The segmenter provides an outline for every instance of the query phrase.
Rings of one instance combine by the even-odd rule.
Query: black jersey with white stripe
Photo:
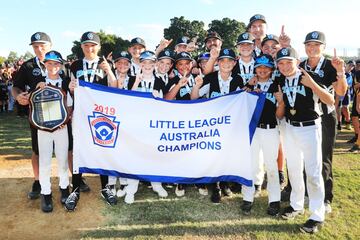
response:
[[[265,95],[265,100],[263,108],[258,124],[262,124],[277,125],[276,113],[277,105],[277,101],[275,97],[274,93],[278,92],[278,84],[277,80],[275,81],[269,80],[270,82],[269,88],[261,93]],[[261,88],[260,84],[258,84],[253,88],[257,89],[261,89]]]
[[[79,60],[77,60],[71,64],[70,69],[71,72],[74,77],[79,80],[86,81],[85,76],[86,73],[87,77],[87,81],[93,83],[101,85],[108,86],[108,80],[107,76],[104,71],[100,68],[101,59],[100,58],[95,61],[90,62],[83,59]],[[85,70],[83,64],[85,61]]]
[[[243,69],[244,75],[241,74],[240,63],[240,59],[236,61],[236,65],[234,67],[232,71],[232,75],[233,77],[237,75],[240,76],[242,81],[244,85],[254,76],[255,72],[254,64],[254,60],[250,61],[252,62],[247,65],[248,66],[243,65],[242,67]]]
[[[190,94],[192,89],[195,84],[195,75],[191,74],[188,78],[188,82],[185,86],[181,87],[176,95],[175,99],[178,100],[191,100]],[[169,92],[180,80],[180,76],[178,75],[171,79],[170,78],[167,85],[166,86],[166,92]]]
[[[219,71],[216,71],[205,75],[203,83],[204,84],[200,87],[199,92],[200,97],[206,96],[208,98],[212,98],[225,95],[231,92],[238,91],[236,90],[241,90],[244,86],[242,82],[241,78],[239,75],[235,75],[233,78],[230,74],[230,79],[227,80],[229,85],[228,84],[228,88],[224,93],[224,89],[223,91],[220,86],[219,75]]]
[[[293,85],[288,83],[290,78],[286,78],[282,75],[279,77],[275,78],[275,81],[279,83],[283,93],[283,98],[285,105],[285,116],[287,120],[295,121],[300,122],[306,121],[315,120],[320,116],[322,112],[320,109],[320,101],[318,96],[309,88],[305,86],[301,83],[301,79],[304,74],[300,73],[298,84],[296,88],[296,98],[295,103],[293,108],[290,104],[286,92],[290,90],[291,93],[295,88],[290,86]],[[320,87],[324,87],[321,83],[316,82]],[[288,87],[286,87],[285,80],[288,84]],[[294,81],[294,79],[291,80]]]
[[[332,66],[330,58],[329,60],[325,58],[323,63],[322,64],[318,73],[315,72],[316,68],[312,68],[306,64],[308,60],[305,60],[300,63],[300,67],[301,67],[306,70],[313,79],[317,82],[325,86],[325,89],[335,97],[335,92],[333,87],[332,84],[337,81],[337,74],[336,69]],[[322,111],[324,115],[328,114],[335,110],[335,106],[333,105],[327,105],[323,103],[322,102],[321,107]]]
[[[152,79],[146,80],[140,82],[137,89],[134,91],[145,92],[150,92],[156,97],[163,98],[166,93],[166,91],[165,84],[162,79],[154,75],[153,74]],[[136,78],[137,77],[131,77],[129,78],[128,89],[131,90],[135,82]]]

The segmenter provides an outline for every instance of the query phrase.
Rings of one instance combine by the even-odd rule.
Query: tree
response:
[[[21,58],[25,60],[26,61],[30,59],[35,57],[34,54],[30,53],[32,52],[27,51],[25,54],[20,57]]]
[[[6,58],[1,56],[0,57],[0,66],[2,66],[2,65],[6,60]]]
[[[204,23],[201,21],[193,20],[195,21],[190,21],[185,19],[184,16],[179,17],[181,18],[175,17],[171,19],[170,20],[170,25],[169,27],[164,29],[164,38],[167,39],[173,39],[173,41],[169,47],[170,48],[174,48],[177,39],[183,36],[187,36],[191,39],[197,37],[197,43],[198,47],[202,47],[206,35],[206,31],[204,29]]]
[[[99,56],[104,56],[106,57],[109,53],[114,51],[116,49],[123,50],[127,50],[127,49],[130,44],[131,43],[127,40],[123,40],[122,38],[117,36],[113,34],[107,34],[103,31],[101,29],[98,34],[100,38],[101,44],[101,49],[99,53]],[[74,41],[73,44],[74,44],[71,50],[73,54],[72,54],[67,57],[72,57],[76,56],[79,60],[80,59],[84,57],[80,44],[81,45],[79,41]]]
[[[222,47],[225,48],[234,48],[234,45],[235,47],[237,41],[237,37],[242,33],[246,31],[246,27],[245,23],[238,21],[234,19],[224,18],[221,20],[213,20],[209,25],[209,30],[207,31],[215,31],[223,38],[223,42]]]
[[[12,51],[11,50],[7,58],[8,63],[9,62],[14,62],[18,60],[18,56],[16,52]]]

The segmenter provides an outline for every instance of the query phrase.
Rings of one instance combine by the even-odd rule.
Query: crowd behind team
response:
[[[67,93],[67,106],[71,114],[73,110],[73,96],[79,81],[83,81],[131,91],[151,92],[155,97],[171,100],[185,100],[189,101],[200,98],[212,98],[225,95],[237,90],[252,91],[265,94],[266,98],[260,119],[251,144],[253,181],[252,187],[225,182],[196,185],[201,195],[207,195],[210,189],[210,200],[214,203],[220,203],[222,198],[231,195],[233,191],[241,191],[243,198],[241,209],[244,214],[250,215],[254,200],[260,193],[263,182],[267,182],[268,200],[267,213],[272,216],[280,216],[284,219],[292,219],[304,213],[305,195],[309,201],[310,217],[299,230],[309,233],[317,233],[325,219],[325,214],[332,211],[331,206],[333,199],[332,157],[336,133],[336,128],[341,129],[341,115],[345,118],[346,127],[349,127],[351,117],[356,136],[348,141],[354,143],[352,151],[359,150],[360,142],[359,134],[360,61],[344,63],[336,54],[329,60],[323,56],[326,43],[325,34],[319,31],[310,32],[303,38],[307,58],[301,62],[296,52],[291,46],[291,40],[282,27],[281,35],[266,34],[266,20],[263,15],[257,14],[251,17],[246,32],[240,34],[235,44],[238,55],[231,49],[222,48],[222,36],[213,31],[209,31],[204,41],[205,51],[196,57],[191,54],[196,48],[196,43],[185,36],[176,40],[175,50],[167,48],[173,40],[162,39],[155,52],[146,49],[145,41],[139,37],[132,39],[128,51],[115,51],[105,58],[98,56],[101,45],[99,36],[94,32],[85,32],[80,40],[84,57],[67,64],[59,52],[51,49],[51,39],[46,33],[38,32],[31,35],[31,43],[36,57],[21,64],[12,78],[8,70],[1,70],[8,76],[6,81],[2,80],[1,111],[13,109],[14,99],[24,109],[29,103],[29,93],[36,89],[51,85],[61,88]],[[61,194],[61,202],[68,211],[74,211],[78,204],[81,192],[91,191],[81,174],[72,174],[72,189],[69,180],[69,168],[72,173],[72,150],[73,144],[71,121],[52,132],[45,131],[30,125],[32,142],[32,162],[35,179],[31,191],[27,194],[30,199],[41,197],[41,210],[50,213],[53,209],[50,178],[52,153],[54,149],[58,162],[59,187]],[[139,179],[119,178],[112,176],[100,175],[101,187],[101,195],[109,205],[116,205],[119,198],[123,197],[125,203],[130,204],[134,202],[139,183]],[[168,197],[169,183],[151,182],[147,185],[162,198]],[[187,185],[179,183],[175,185],[175,194],[180,197],[185,195]],[[290,201],[289,206],[281,210],[280,201]],[[285,158],[289,182],[285,183],[284,170]],[[12,94],[4,94],[10,87]],[[350,115],[349,105],[353,101]]]

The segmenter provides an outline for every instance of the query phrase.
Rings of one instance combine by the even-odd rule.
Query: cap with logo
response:
[[[274,60],[273,59],[270,55],[266,54],[264,54],[259,56],[255,59],[254,68],[256,68],[260,66],[265,66],[270,68],[274,68],[275,66]]]
[[[146,47],[145,41],[141,38],[139,37],[135,37],[137,38],[133,38],[130,42],[130,47],[134,46],[135,45],[140,45],[144,47],[145,49]]]
[[[117,50],[113,52],[112,56],[114,63],[121,59],[125,59],[130,62],[131,62],[132,56],[126,51]]]
[[[254,44],[253,39],[254,41],[254,37],[250,34],[247,32],[245,32],[241,34],[238,37],[237,41],[237,45],[244,43],[250,43]]]
[[[169,59],[173,61],[175,60],[174,58],[175,56],[173,55],[175,55],[173,51],[169,49],[164,49],[166,50],[161,51],[158,55],[157,59],[159,60],[164,59]]]
[[[322,32],[318,31],[315,31],[308,33],[305,38],[304,44],[308,43],[309,42],[318,42],[322,44],[326,44],[325,34]]]
[[[219,54],[218,60],[222,59],[227,58],[234,60],[236,60],[236,56],[235,52],[231,49],[225,49],[227,48],[223,49],[222,49]]]
[[[189,38],[185,36],[178,38],[176,42],[176,46],[179,45],[188,45],[190,42],[190,38]]]
[[[214,38],[219,39],[217,40],[223,41],[221,37],[218,33],[214,31],[209,31],[211,32],[208,32],[206,37],[204,41],[206,43],[209,39]]]
[[[280,44],[279,39],[279,37],[275,35],[271,34],[267,34],[264,38],[261,43],[261,46],[263,46],[267,41],[272,40],[276,42],[278,43],[276,44]]]
[[[51,61],[59,62],[59,63],[63,64],[65,61],[62,57],[60,53],[56,51],[52,50],[52,51],[46,53],[45,55],[44,62]]]
[[[210,53],[209,52],[206,52],[199,54],[197,59],[198,61],[207,60],[210,58]]]
[[[298,59],[298,55],[296,51],[294,51],[296,50],[290,47],[286,47],[288,48],[283,48],[278,51],[276,56],[276,60],[277,62],[281,60],[282,59],[293,59],[297,60]]]
[[[182,52],[178,53],[175,57],[175,62],[177,62],[181,60],[187,60],[191,61],[193,60],[190,54],[191,53],[185,52]]]
[[[145,51],[141,53],[140,56],[140,62],[147,60],[156,61],[156,57],[154,52],[150,51]]]
[[[94,32],[88,31],[89,32],[85,32],[81,37],[81,41],[80,39],[81,44],[89,43],[93,43],[99,45],[100,45],[100,39],[99,35]]]
[[[38,32],[34,33],[31,37],[31,43],[28,45],[31,45],[35,43],[51,43],[51,39],[50,38],[46,33],[42,32]]]
[[[266,22],[266,20],[264,15],[258,14],[253,15],[250,19],[249,22],[249,23],[247,27],[248,28],[250,28],[253,22],[258,21],[256,20],[260,20],[264,22],[265,24]]]

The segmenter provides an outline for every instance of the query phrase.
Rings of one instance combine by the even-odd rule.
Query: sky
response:
[[[64,57],[70,54],[73,41],[78,40],[85,31],[98,31],[102,29],[107,33],[114,34],[124,39],[130,40],[135,37],[142,37],[145,41],[149,50],[153,50],[163,36],[163,29],[169,27],[171,18],[184,16],[189,21],[197,20],[205,22],[206,30],[211,20],[220,20],[227,17],[247,24],[251,16],[258,13],[265,15],[268,25],[268,33],[279,35],[282,25],[284,25],[286,34],[290,36],[292,40],[291,44],[299,53],[301,57],[305,55],[303,42],[307,33],[316,30],[324,32],[327,40],[326,53],[332,55],[335,47],[339,56],[358,56],[358,48],[360,48],[360,25],[356,24],[357,16],[360,6],[360,0],[304,0],[296,1],[266,0],[184,0],[180,1],[160,0],[139,0],[133,1],[125,0],[71,0],[54,1],[48,0],[33,0],[29,1],[19,0],[3,0],[1,4],[0,23],[0,56],[7,57],[10,51],[14,51],[21,55],[28,51],[33,52],[29,44],[31,35],[38,31],[46,32],[51,38],[53,43],[53,49],[59,51]]]

